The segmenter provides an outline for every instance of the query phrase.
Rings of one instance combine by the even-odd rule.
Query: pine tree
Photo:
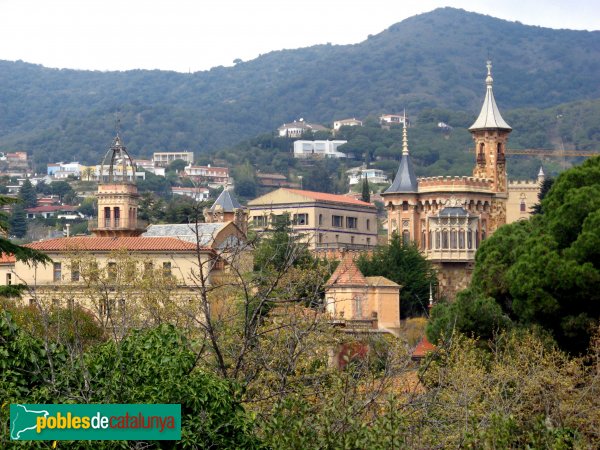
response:
[[[29,179],[26,179],[21,188],[19,193],[19,197],[23,203],[25,208],[32,208],[37,206],[37,194],[35,189]]]
[[[365,202],[370,203],[370,189],[368,181],[366,176],[362,186],[362,195],[361,199]]]
[[[22,204],[16,204],[13,208],[11,216],[9,220],[9,226],[10,234],[18,238],[22,238],[26,235],[27,231],[27,222],[25,209]]]

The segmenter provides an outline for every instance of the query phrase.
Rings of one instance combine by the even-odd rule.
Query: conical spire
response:
[[[406,120],[406,115],[404,112],[403,137],[403,146],[402,155],[399,168],[392,184],[384,193],[413,193],[418,191],[418,183],[409,153],[408,144]]]
[[[502,117],[496,104],[493,93],[493,79],[491,73],[492,63],[488,59],[487,64],[486,93],[483,105],[480,113],[477,119],[469,129],[469,131],[475,131],[489,129],[498,129],[511,131],[512,129]]]
[[[210,211],[214,212],[218,208],[225,212],[235,212],[236,209],[241,209],[242,206],[234,195],[228,189],[224,189],[215,201],[213,205],[211,206]]]

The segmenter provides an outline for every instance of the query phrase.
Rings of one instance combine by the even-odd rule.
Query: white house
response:
[[[294,141],[294,158],[344,158],[348,156],[344,153],[337,151],[337,148],[342,145],[348,142],[345,140],[317,140],[313,141],[303,140]]]
[[[173,195],[180,195],[190,197],[197,201],[203,201],[209,199],[209,189],[204,187],[173,187],[171,188]]]
[[[291,123],[285,123],[280,127],[278,129],[279,137],[299,138],[305,133],[310,132],[314,133],[318,131],[330,131],[322,125],[316,124],[312,124],[307,122],[302,118],[301,118]]]
[[[355,185],[363,182],[365,178],[370,182],[368,183],[382,184],[389,183],[387,176],[383,170],[370,168],[369,169],[358,167],[357,168],[353,168],[347,171],[346,172],[349,178],[349,185]]]
[[[363,125],[362,121],[355,119],[357,118],[353,118],[351,119],[345,119],[334,121],[334,125],[333,127],[334,131],[338,131],[342,126],[361,126]]]

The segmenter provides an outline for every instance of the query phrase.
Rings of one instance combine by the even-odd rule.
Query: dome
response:
[[[113,183],[126,182],[135,184],[135,179],[136,167],[125,146],[122,144],[120,136],[117,134],[113,141],[102,162],[100,176],[100,183]]]

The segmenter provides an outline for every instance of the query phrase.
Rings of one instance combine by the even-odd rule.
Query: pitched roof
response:
[[[213,205],[211,206],[210,211],[214,211],[218,208],[222,209],[225,212],[234,212],[234,210],[243,208],[235,196],[228,189],[224,189],[215,201]]]
[[[367,206],[373,206],[372,204],[359,200],[353,198],[349,196],[310,191],[295,189],[281,188],[287,191],[306,197],[316,200],[331,202],[352,204],[356,205]]]
[[[342,260],[325,285],[354,286],[358,285],[366,287],[368,285],[367,280],[354,262],[353,255],[348,252],[342,259]]]
[[[495,101],[492,87],[493,83],[493,79],[491,75],[491,61],[487,61],[487,65],[488,73],[486,79],[486,93],[483,105],[479,115],[477,119],[469,129],[469,131],[473,131],[489,129],[498,129],[511,131],[512,129],[502,117]]]
[[[382,286],[391,287],[398,287],[398,288],[402,287],[398,284],[382,276],[369,276],[365,278],[369,286],[378,287],[384,287]]]
[[[466,210],[462,207],[445,207],[439,212],[439,216],[442,217],[464,217],[469,215],[468,211]]]
[[[0,264],[11,264],[16,262],[16,258],[14,254],[1,253],[0,256]]]
[[[78,207],[69,205],[43,205],[35,207],[25,209],[29,213],[43,213],[47,212],[68,211],[76,211]]]
[[[419,342],[411,355],[412,359],[421,359],[425,357],[429,353],[436,350],[436,346],[429,342],[425,335]]]
[[[150,224],[141,237],[171,237],[196,244],[198,239],[200,246],[207,246],[211,245],[216,235],[228,223],[224,222],[213,222],[215,223],[167,224]]]
[[[119,250],[136,251],[176,251],[191,252],[196,251],[197,247],[195,244],[172,237],[103,237],[78,236],[74,237],[51,239],[35,242],[25,246],[36,250],[49,252],[56,251],[74,251],[78,250],[87,251],[115,251]],[[211,251],[205,247],[200,247],[200,251]]]

